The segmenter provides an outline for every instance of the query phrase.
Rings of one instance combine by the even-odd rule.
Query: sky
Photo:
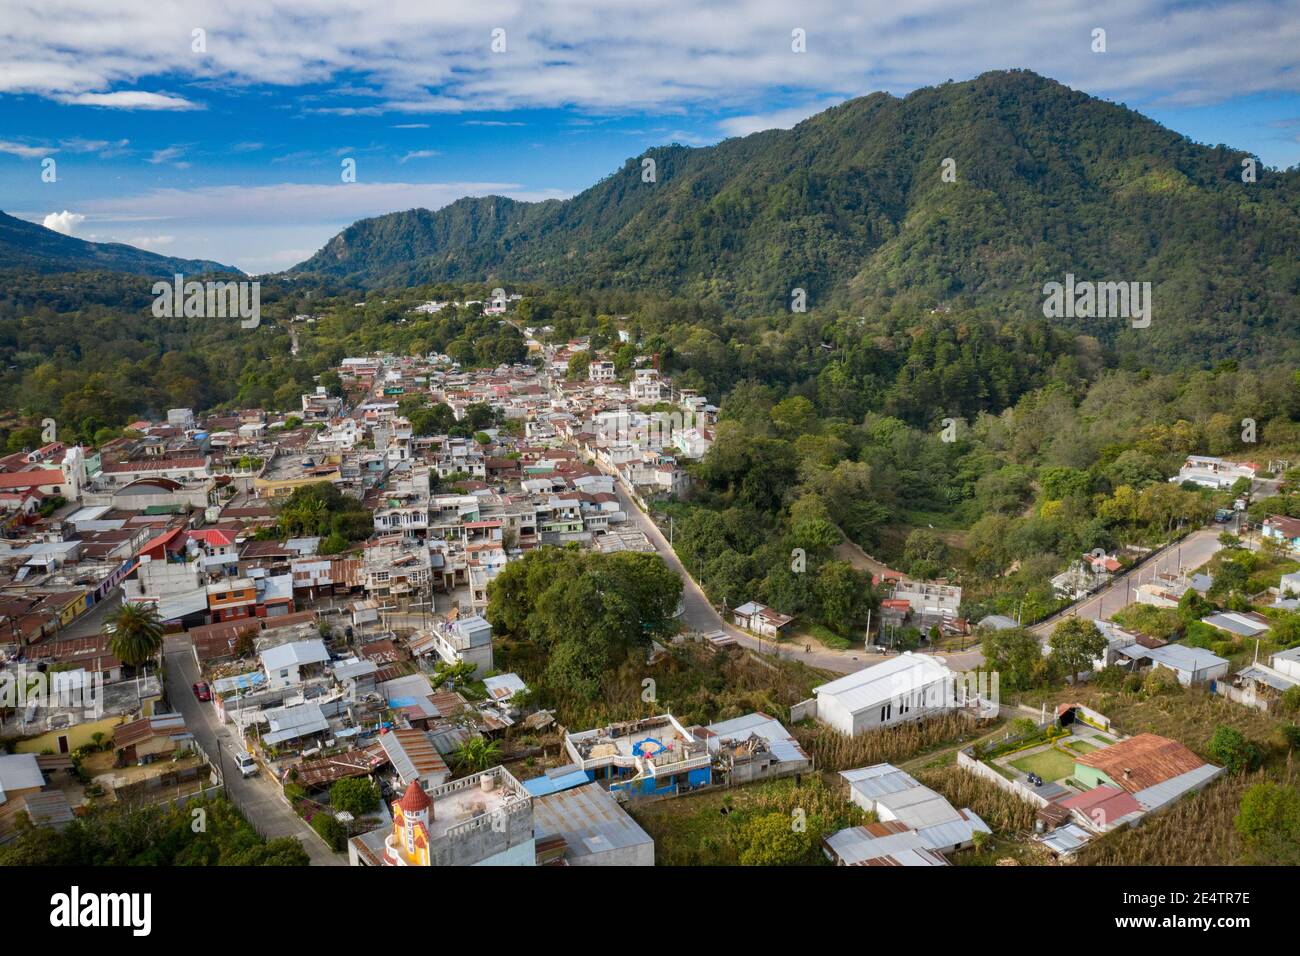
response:
[[[571,197],[651,146],[674,142],[698,147],[768,128],[787,126],[846,99],[883,90],[895,95],[994,69],[1027,68],[1093,95],[1127,105],[1198,142],[1229,144],[1279,169],[1300,164],[1300,0],[1123,0],[913,0],[907,1],[655,0],[651,3],[604,0],[394,0],[0,0],[0,210],[87,240],[124,242],[167,255],[213,259],[255,274],[281,270],[303,260],[355,219],[416,207],[436,208],[464,195],[500,194],[526,200]],[[355,163],[355,182],[342,181],[346,160]]]

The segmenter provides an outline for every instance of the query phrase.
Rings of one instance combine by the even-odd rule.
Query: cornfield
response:
[[[1262,778],[1259,774],[1220,780],[1198,793],[1145,818],[1138,826],[1115,831],[1093,841],[1080,850],[1075,862],[1083,865],[1162,866],[1222,866],[1240,863],[1245,850],[1234,824],[1243,793]]]
[[[919,782],[942,794],[955,808],[970,808],[998,834],[1030,831],[1034,825],[1036,809],[1032,804],[1015,796],[993,783],[954,765],[922,771],[916,774]]]
[[[948,713],[931,719],[903,724],[850,737],[824,725],[794,728],[793,732],[804,749],[815,759],[817,768],[824,771],[839,771],[886,762],[895,763],[913,757],[943,744],[951,744],[960,738],[973,737],[977,727],[972,719],[962,714]]]

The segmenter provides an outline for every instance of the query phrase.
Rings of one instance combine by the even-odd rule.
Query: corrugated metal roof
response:
[[[282,644],[263,651],[260,656],[263,666],[268,672],[294,665],[301,665],[324,662],[331,659],[323,641],[318,638]]]
[[[877,797],[921,786],[913,777],[891,764],[883,763],[868,767],[844,771],[840,774],[850,785],[853,790],[874,801]]]
[[[854,713],[892,701],[903,695],[915,692],[952,676],[952,672],[942,663],[929,656],[905,653],[813,689],[815,694],[835,697],[842,706]]]
[[[262,738],[265,743],[272,745],[329,729],[329,724],[318,705],[311,702],[292,706],[269,709],[263,712],[272,730]]]
[[[1223,772],[1223,768],[1207,764],[1203,764],[1199,767],[1142,790],[1133,793],[1133,797],[1147,812],[1157,809],[1175,800],[1184,794],[1202,786]]]
[[[890,832],[883,835],[875,835],[866,827],[858,826],[838,831],[825,838],[825,843],[843,864],[851,865],[946,866],[948,862],[928,847],[916,832],[909,830]]]
[[[1066,855],[1072,853],[1092,839],[1092,834],[1077,824],[1071,823],[1054,830],[1039,838],[1040,842],[1059,854]]]
[[[917,833],[925,845],[931,849],[942,852],[950,848],[969,843],[973,840],[973,834],[977,832],[991,834],[991,830],[985,822],[971,810],[959,811],[958,819],[926,827],[918,828]]]
[[[803,762],[811,760],[790,733],[778,720],[760,712],[750,714],[709,725],[706,729],[716,736],[709,741],[710,750],[716,750],[723,740],[744,740],[756,734],[767,742],[770,751],[779,762]]]
[[[540,839],[562,835],[568,846],[568,855],[584,856],[607,850],[654,844],[652,839],[608,792],[594,782],[582,786],[538,797],[533,802],[533,819],[535,836]]]
[[[379,741],[403,782],[408,784],[418,778],[440,773],[449,773],[449,769],[436,748],[430,735],[424,731],[416,729],[394,729],[380,735]]]

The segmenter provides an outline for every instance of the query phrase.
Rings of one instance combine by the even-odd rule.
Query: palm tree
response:
[[[135,668],[156,658],[162,648],[163,638],[163,627],[156,608],[149,604],[123,603],[112,615],[110,619],[113,629],[109,644],[110,651],[123,663]]]
[[[466,740],[452,755],[455,767],[459,770],[471,773],[485,770],[499,762],[501,748],[499,743],[479,735]]]

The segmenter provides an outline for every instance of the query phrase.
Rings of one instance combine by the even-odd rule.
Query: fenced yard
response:
[[[1068,755],[1052,746],[1035,753],[1010,761],[1010,766],[1026,774],[1035,773],[1046,782],[1053,782],[1070,776],[1074,770],[1074,760]]]

